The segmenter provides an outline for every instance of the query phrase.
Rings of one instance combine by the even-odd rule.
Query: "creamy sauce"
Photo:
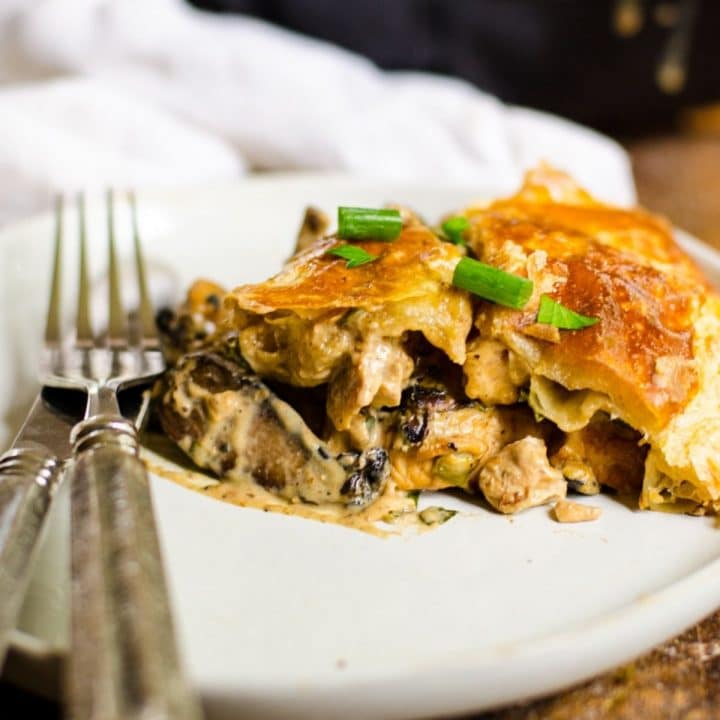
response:
[[[244,477],[222,480],[203,472],[189,462],[170,439],[161,434],[147,433],[143,437],[141,456],[150,472],[190,489],[219,500],[244,507],[250,507],[267,512],[298,516],[317,521],[341,525],[381,537],[399,535],[408,532],[418,533],[433,529],[450,519],[455,514],[440,508],[428,508],[418,511],[416,496],[403,490],[399,490],[390,479],[381,497],[362,510],[352,510],[336,502],[318,505],[284,499],[268,491],[248,477]]]

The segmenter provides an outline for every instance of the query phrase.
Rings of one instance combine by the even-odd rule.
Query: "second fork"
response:
[[[119,414],[117,389],[141,381],[147,381],[163,369],[146,282],[136,218],[134,196],[130,196],[140,306],[136,333],[131,333],[123,310],[115,238],[114,196],[107,194],[109,278],[107,334],[96,336],[92,329],[83,200],[79,202],[80,251],[78,301],[75,336],[70,345],[63,342],[58,322],[55,349],[46,368],[45,385],[82,388],[87,394],[86,418],[75,427],[71,436],[74,461],[69,474],[71,485],[71,649],[67,685],[69,713],[78,720],[199,719],[199,706],[182,675],[145,468],[138,456],[138,441],[134,425]]]

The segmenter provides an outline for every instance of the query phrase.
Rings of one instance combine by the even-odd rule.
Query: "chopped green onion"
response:
[[[325,254],[336,256],[347,260],[346,268],[354,268],[372,262],[379,257],[366,252],[363,248],[357,246],[346,244],[342,244],[329,249]]]
[[[338,236],[343,239],[350,240],[369,240],[391,241],[397,238],[402,229],[402,219],[399,211],[395,209],[377,209],[346,207],[338,207]]]
[[[420,496],[420,490],[409,490],[411,491],[407,491],[407,496],[414,504],[417,508],[419,498]]]
[[[469,228],[470,224],[467,218],[462,216],[455,216],[445,221],[441,227],[447,238],[451,243],[458,245],[465,245],[463,233]]]
[[[459,452],[454,452],[437,457],[434,461],[432,468],[432,474],[444,481],[457,486],[467,486],[468,479],[476,463],[476,457],[469,453]]]
[[[459,262],[455,268],[452,282],[455,286],[473,293],[484,299],[515,309],[521,309],[526,305],[533,291],[533,282],[525,278],[512,274],[470,258],[464,257]]]
[[[582,329],[596,324],[599,320],[599,318],[584,316],[553,300],[548,295],[542,295],[540,301],[539,309],[537,317],[537,322],[551,325],[560,329]]]
[[[457,511],[444,508],[437,506],[432,506],[418,513],[418,517],[422,523],[429,526],[442,524],[446,522],[457,514]]]

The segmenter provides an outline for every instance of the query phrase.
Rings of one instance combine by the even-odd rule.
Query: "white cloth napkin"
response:
[[[0,220],[44,206],[51,192],[118,185],[140,187],[236,178],[253,168],[342,170],[382,178],[471,183],[491,179],[503,190],[512,191],[525,169],[543,159],[567,170],[600,198],[625,205],[636,200],[628,157],[614,141],[572,123],[546,114],[509,106],[461,81],[420,73],[383,72],[363,58],[326,43],[303,37],[247,17],[218,16],[198,11],[176,0],[0,0]]]

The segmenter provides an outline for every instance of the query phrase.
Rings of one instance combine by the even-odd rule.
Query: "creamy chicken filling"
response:
[[[195,285],[181,315],[173,322],[186,333],[177,339],[199,353],[182,358],[166,379],[160,413],[167,432],[196,463],[227,479],[246,474],[280,496],[305,502],[365,505],[378,497],[390,473],[395,486],[404,490],[455,488],[482,493],[494,508],[506,514],[563,498],[568,490],[594,495],[604,486],[622,492],[637,492],[642,482],[646,450],[639,446],[639,434],[612,418],[613,408],[608,397],[588,390],[570,391],[553,381],[533,374],[515,352],[496,339],[476,335],[469,340],[461,369],[420,335],[406,332],[397,317],[380,322],[369,312],[356,309],[301,315],[283,310],[261,316],[246,314],[234,337],[207,336],[196,330],[216,320],[218,286]],[[303,416],[303,403],[288,404],[273,393],[261,379],[285,383],[301,393],[317,389],[314,402],[324,402],[326,422],[319,435],[310,430]],[[213,339],[220,354],[211,351]]]

